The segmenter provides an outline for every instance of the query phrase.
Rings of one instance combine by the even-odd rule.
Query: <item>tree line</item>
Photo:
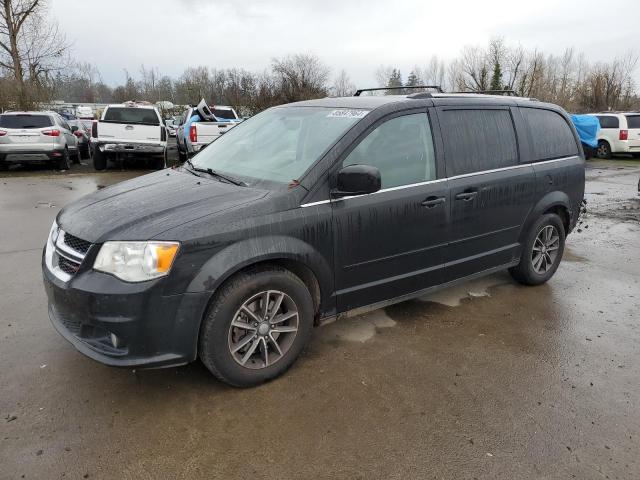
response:
[[[316,55],[299,53],[273,59],[268,68],[261,72],[252,72],[242,68],[188,67],[177,78],[164,74],[158,68],[143,66],[133,75],[124,69],[122,84],[112,87],[103,81],[98,67],[89,63],[73,61],[71,47],[57,25],[48,19],[46,0],[0,0],[0,109],[30,109],[55,100],[77,103],[110,103],[131,100],[162,101],[180,105],[195,103],[204,97],[209,103],[231,105],[245,114],[252,114],[274,105],[312,98],[352,95],[356,88],[345,69],[332,76],[330,68]],[[457,58],[446,61],[434,55],[424,64],[415,66],[404,79],[399,67],[381,66],[373,73],[379,87],[408,87],[426,84],[441,86],[444,91],[459,91],[470,92],[511,90],[520,95],[558,104],[571,112],[640,109],[640,101],[633,78],[638,58],[632,52],[608,62],[589,63],[584,55],[569,48],[560,56],[508,45],[502,38],[495,38],[485,47],[473,46],[465,47]],[[398,93],[397,89],[382,93]]]
[[[578,113],[617,110],[640,110],[640,100],[633,77],[638,61],[637,55],[630,52],[606,62],[589,63],[583,53],[578,53],[572,48],[568,48],[560,55],[546,54],[537,50],[527,50],[520,46],[510,46],[501,38],[493,38],[486,47],[470,46],[464,48],[459,56],[448,63],[434,55],[424,66],[415,65],[404,82],[400,70],[392,66],[382,66],[375,72],[379,87],[404,87],[424,84],[441,86],[444,91],[479,92],[486,91],[511,93],[557,104],[569,111]]]

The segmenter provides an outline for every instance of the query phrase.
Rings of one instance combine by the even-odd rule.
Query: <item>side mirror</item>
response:
[[[71,127],[71,132],[75,133],[79,129],[78,126],[74,126],[76,125],[72,126]]]
[[[343,168],[338,172],[337,179],[337,189],[331,192],[333,195],[339,197],[344,196],[370,194],[381,190],[381,176],[378,168],[367,165],[350,165]]]

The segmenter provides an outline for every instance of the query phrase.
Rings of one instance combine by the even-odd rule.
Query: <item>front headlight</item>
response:
[[[104,242],[92,267],[96,270],[111,274],[125,281],[132,282],[139,282],[161,277],[168,274],[178,251],[179,243],[175,242],[158,242],[154,241],[144,242],[126,242],[112,241],[114,242]]]

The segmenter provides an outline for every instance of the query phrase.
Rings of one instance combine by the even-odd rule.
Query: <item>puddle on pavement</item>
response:
[[[501,273],[471,281],[428,295],[423,296],[411,301],[402,302],[383,309],[379,309],[372,312],[352,317],[340,319],[324,327],[324,333],[330,338],[346,341],[363,343],[371,339],[382,329],[394,327],[398,323],[387,313],[390,312],[395,319],[397,310],[411,309],[411,318],[421,317],[426,321],[438,312],[441,306],[450,307],[460,306],[462,301],[486,297],[490,297],[490,289],[500,286],[513,284],[508,274]]]
[[[486,297],[490,296],[489,290],[494,287],[512,283],[507,273],[488,276],[467,282],[418,298],[418,301],[425,302],[433,302],[452,307],[456,307],[460,305],[462,300],[470,298]]]
[[[566,246],[562,257],[562,261],[576,262],[580,263],[587,262],[587,258],[584,257],[573,253],[571,249],[567,247]]]
[[[341,319],[325,327],[329,337],[352,342],[359,342],[363,343],[370,339],[377,333],[378,329],[389,328],[395,326],[397,322],[390,318],[383,309],[380,309],[369,313],[348,318]]]

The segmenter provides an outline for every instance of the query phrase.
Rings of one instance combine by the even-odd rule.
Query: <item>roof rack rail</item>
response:
[[[440,85],[419,85],[417,86],[408,86],[386,87],[368,88],[362,89],[358,89],[354,94],[354,96],[361,96],[361,92],[374,91],[402,90],[413,89],[433,89],[440,93],[444,93]],[[428,93],[427,91],[423,93]]]
[[[496,95],[519,96],[519,95],[515,90],[511,89],[490,89],[488,90],[464,91],[456,91],[450,93],[461,94],[477,94]]]

